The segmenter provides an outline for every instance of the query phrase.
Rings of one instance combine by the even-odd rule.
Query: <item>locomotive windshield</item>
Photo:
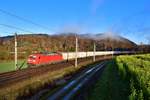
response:
[[[31,56],[28,58],[32,59],[36,59],[36,56]]]

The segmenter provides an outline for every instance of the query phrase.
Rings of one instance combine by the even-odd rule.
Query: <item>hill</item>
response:
[[[108,34],[98,33],[100,34],[90,35],[92,34],[87,34],[83,35],[83,37],[90,38],[96,41],[97,47],[98,45],[98,49],[103,50],[113,50],[111,49],[116,50],[130,50],[136,48],[137,46],[135,43],[125,38],[118,35]]]
[[[75,34],[72,34],[64,33],[62,34],[53,35],[41,34],[33,34],[19,35],[17,36],[18,46],[19,58],[25,58],[30,54],[35,52],[50,51],[67,52],[71,51],[75,51]],[[104,34],[98,34],[94,35],[90,34],[85,34],[81,35],[77,35],[77,36],[79,39],[79,51],[92,51],[93,49],[93,43],[95,40],[96,44],[96,50],[119,50],[117,49],[121,50],[132,49],[136,47],[136,44],[129,40],[119,36],[111,36]],[[14,54],[10,52],[14,52],[14,36],[8,36],[6,37],[0,37],[0,60],[11,59],[15,58],[13,56]],[[25,52],[25,54],[23,53],[20,52]]]

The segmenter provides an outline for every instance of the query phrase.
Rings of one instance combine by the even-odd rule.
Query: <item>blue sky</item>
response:
[[[144,43],[148,43],[148,39],[146,38],[150,38],[150,5],[149,7],[150,1],[148,0],[1,0],[0,3],[0,9],[11,13],[41,25],[44,27],[40,27],[24,21],[20,20],[16,18],[0,12],[0,24],[5,24],[13,26],[24,29],[25,30],[33,32],[40,32],[44,33],[53,34],[60,32],[65,32],[72,31],[82,33],[93,33],[93,34],[105,32],[112,32],[119,35],[123,36],[137,43],[143,42]],[[0,36],[12,35],[14,32],[18,32],[20,34],[27,34],[30,32],[26,32],[15,29],[8,28],[0,25]],[[47,28],[42,28],[45,27]]]

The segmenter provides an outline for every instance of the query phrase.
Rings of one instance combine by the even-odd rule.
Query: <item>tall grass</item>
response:
[[[90,100],[96,99],[97,100],[150,100],[150,59],[149,61],[150,55],[148,54],[145,55],[141,55],[123,56],[119,56],[113,59],[113,61],[108,64],[101,77],[94,87],[95,88],[90,91],[91,93],[90,97],[89,95]]]
[[[117,57],[116,61],[118,66],[118,70],[121,77],[124,81],[126,81],[130,82],[130,92],[129,99],[132,100],[134,99],[139,100],[137,99],[142,100],[146,100],[150,99],[150,61],[149,61],[145,59],[149,59],[149,56],[145,55],[140,55],[138,56],[123,56]]]

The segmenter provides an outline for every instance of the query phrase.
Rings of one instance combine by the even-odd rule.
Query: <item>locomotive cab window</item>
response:
[[[36,59],[36,56],[30,56],[30,59]]]

